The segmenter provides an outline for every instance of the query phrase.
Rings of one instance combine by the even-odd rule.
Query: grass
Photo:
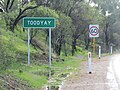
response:
[[[52,63],[52,72],[54,72],[54,74],[51,79],[52,80],[51,85],[52,86],[58,86],[64,81],[66,77],[72,73],[76,72],[79,68],[80,66],[80,62],[83,60],[77,60],[73,59],[72,55],[70,58],[66,60],[65,58],[65,61],[55,62]]]
[[[1,39],[0,39],[2,43],[3,43],[8,46],[9,46],[10,43],[14,44],[13,45],[13,51],[15,51],[15,50],[19,52],[26,52],[27,54],[28,48],[27,50],[28,45],[27,47],[27,42],[24,41],[20,38],[15,36],[12,32],[3,30],[1,30],[2,35],[0,35]],[[36,51],[31,45],[31,53],[35,53]]]
[[[15,61],[13,62],[15,63],[12,63],[11,67],[7,68],[7,70],[5,71],[1,71],[0,73],[1,75],[8,74],[12,74],[10,75],[15,76],[23,80],[24,81],[28,81],[31,86],[37,88],[41,88],[46,82],[47,84],[47,77],[43,75],[39,76],[41,75],[37,75],[33,73],[33,72],[43,68],[45,69],[47,68],[43,67],[42,68],[39,66],[31,65],[29,68],[27,65],[18,63],[17,60],[17,57],[18,58],[22,58],[22,59],[27,61],[27,42],[26,42],[22,39],[25,39],[25,37],[20,37],[26,34],[24,33],[17,32],[17,36],[16,34],[9,31],[1,30],[0,33],[0,42],[1,42],[0,44],[2,48],[4,51],[5,52],[6,52],[4,56],[5,56],[6,58],[7,54],[8,56],[10,51],[10,56],[13,57],[15,57],[16,59],[16,60],[12,60],[11,62]],[[31,53],[35,53],[37,52],[31,45]],[[18,71],[22,70],[22,73],[21,73]],[[15,55],[14,56],[12,52],[14,52]],[[1,55],[2,53],[2,52],[0,53]],[[5,59],[4,57],[3,59]]]
[[[66,61],[57,62],[53,62],[53,66],[51,67],[55,68],[53,67],[58,67],[62,69],[66,69],[65,68],[70,66],[71,67],[76,67],[80,64],[77,63],[80,63],[80,60],[64,60]]]
[[[11,68],[10,68],[6,71],[3,73],[9,73],[9,74],[21,79],[24,81],[27,81],[29,84],[30,85],[38,90],[44,86],[47,85],[48,77],[47,78],[48,70],[48,65],[43,65],[39,66],[32,64],[30,65],[32,66],[28,66],[24,64],[14,63]],[[53,61],[52,64],[52,72],[54,72],[54,74],[52,76],[52,85],[60,85],[63,80],[65,79],[66,75],[70,74],[71,72],[75,72],[76,70],[80,65],[81,60],[72,60],[72,57],[69,58],[71,59],[65,59],[65,61],[61,61],[59,62]],[[22,72],[19,71],[21,70]]]
[[[28,81],[31,86],[37,88],[41,88],[45,83],[46,85],[47,81],[46,76],[39,76],[31,73],[25,72],[21,73],[16,73],[15,75],[22,79],[26,81]]]
[[[43,74],[39,75],[34,72],[43,71],[41,70],[46,71],[47,71],[46,65],[44,65],[40,67],[41,66],[37,66],[33,65],[29,66],[22,64],[24,65],[19,65],[21,64],[17,63],[15,64],[9,69],[5,72],[3,73],[9,73],[11,75],[21,79],[24,81],[27,81],[29,85],[35,88],[36,88],[36,90],[41,88],[42,87],[46,84],[47,84],[47,76],[46,76]],[[21,69],[21,73],[20,71]]]
[[[31,86],[39,90],[43,86],[48,84],[48,65],[44,64],[40,65],[42,66],[35,65],[32,63],[31,62],[31,66],[27,66],[26,64],[22,64],[18,62],[14,62],[14,64],[13,62],[10,68],[9,68],[5,71],[0,72],[0,74],[4,75],[5,74],[9,74],[18,78],[22,79],[23,81],[27,81]],[[26,39],[25,32],[24,34],[21,30],[21,34],[20,32],[16,30],[15,32],[17,35],[17,37],[16,35],[8,31],[2,30],[0,32],[1,33],[0,37],[0,41],[1,41],[0,45],[2,45],[6,48],[7,47],[9,48],[6,50],[10,50],[16,52],[15,54],[19,55],[19,57],[22,57],[23,62],[24,60],[27,61],[27,42],[23,41]],[[66,77],[68,75],[72,72],[75,72],[80,65],[80,62],[83,60],[79,60],[71,56],[66,57],[64,56],[59,56],[65,60],[63,61],[58,61],[60,62],[53,61],[52,63],[52,67],[51,67],[53,75],[52,76],[52,85],[60,85],[61,83]],[[79,53],[80,54],[86,54],[80,47],[78,51]],[[35,53],[37,52],[31,45],[31,53]],[[43,37],[44,32],[41,36],[42,37]],[[43,41],[44,41],[45,38],[42,38]],[[41,43],[45,44],[43,42]],[[39,36],[38,39],[40,38]],[[12,55],[11,53],[10,55]]]

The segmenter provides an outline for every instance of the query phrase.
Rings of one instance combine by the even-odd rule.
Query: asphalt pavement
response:
[[[110,61],[108,69],[107,78],[108,79],[110,83],[114,83],[110,85],[111,90],[120,90],[120,54],[115,54],[117,55],[114,55],[110,57]],[[112,81],[111,82],[111,80],[112,80]]]

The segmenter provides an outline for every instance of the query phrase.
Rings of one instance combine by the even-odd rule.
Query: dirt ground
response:
[[[80,66],[81,67],[78,72],[76,72],[73,74],[65,81],[64,82],[60,89],[60,90],[120,90],[120,89],[117,88],[116,86],[116,82],[114,82],[114,78],[109,78],[111,79],[107,78],[107,76],[108,72],[112,74],[113,74],[113,73],[109,71],[109,68],[110,56],[105,56],[107,57],[104,57],[100,59],[96,59],[92,60],[93,69],[92,74],[89,74],[88,71],[88,62],[82,62]]]

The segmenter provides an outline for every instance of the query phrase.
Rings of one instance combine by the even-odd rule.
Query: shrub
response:
[[[13,48],[13,43],[10,42],[12,41],[10,41],[4,36],[0,35],[0,69],[4,70],[10,67],[10,65],[16,61],[15,58],[15,52]]]

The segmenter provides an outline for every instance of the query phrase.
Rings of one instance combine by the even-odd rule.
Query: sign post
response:
[[[28,28],[28,66],[30,66],[30,28]]]
[[[27,17],[23,18],[23,26],[24,28],[28,28],[28,66],[30,66],[30,28],[44,28],[49,29],[49,80],[51,77],[51,28],[55,28],[56,26],[56,22],[55,18],[49,17]]]
[[[88,52],[88,71],[90,75],[92,72],[92,65],[91,56],[91,52]]]
[[[93,53],[95,53],[96,49],[96,39],[94,38],[99,37],[99,25],[89,25],[89,37],[92,37],[93,39]]]
[[[49,79],[51,76],[51,58],[52,60],[51,55],[51,28],[49,28]]]
[[[96,47],[96,38],[93,38],[93,52],[95,55]]]
[[[111,55],[113,52],[113,47],[111,45]]]
[[[99,46],[99,60],[101,57],[101,46]]]

